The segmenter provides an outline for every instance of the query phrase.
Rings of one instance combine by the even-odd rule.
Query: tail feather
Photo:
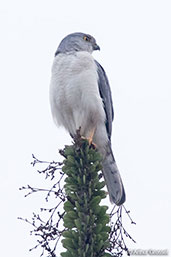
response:
[[[103,172],[106,183],[108,189],[110,200],[113,204],[114,203],[119,206],[120,205],[121,205],[125,202],[126,198],[124,187],[121,179],[119,171],[114,158],[110,144],[110,142],[107,147],[106,155],[102,163],[103,168]]]

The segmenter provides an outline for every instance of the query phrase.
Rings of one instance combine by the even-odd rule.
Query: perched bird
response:
[[[97,44],[95,39],[90,35],[82,33],[72,33],[65,37],[58,46],[55,56],[52,68],[52,73],[50,87],[50,99],[51,109],[54,121],[59,126],[63,126],[69,132],[71,136],[75,135],[77,130],[80,128],[80,135],[88,139],[90,143],[94,143],[101,154],[103,159],[102,164],[103,172],[109,194],[110,200],[113,204],[120,205],[125,202],[125,193],[122,181],[112,152],[111,145],[112,122],[114,117],[113,106],[110,87],[107,76],[102,66],[93,58],[92,53],[95,50],[100,50],[100,48]]]

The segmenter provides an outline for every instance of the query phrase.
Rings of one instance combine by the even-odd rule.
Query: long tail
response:
[[[111,147],[110,143],[108,143],[106,154],[106,155],[102,163],[103,168],[103,172],[106,183],[108,189],[110,200],[111,202],[117,204],[115,205],[120,205],[124,203],[126,199],[125,191],[124,188],[120,175],[119,171],[114,158]]]

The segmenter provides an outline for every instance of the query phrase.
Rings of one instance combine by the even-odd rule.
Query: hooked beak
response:
[[[93,47],[93,50],[100,50],[100,47],[95,43]]]

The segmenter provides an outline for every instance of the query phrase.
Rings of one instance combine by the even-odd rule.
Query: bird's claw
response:
[[[89,146],[92,146],[94,149],[98,147],[97,146],[94,142],[93,144],[92,138],[88,138]]]
[[[83,136],[81,136],[81,139],[86,140],[88,140],[89,146],[92,146],[94,149],[98,147],[97,146],[95,143],[94,144],[91,137],[87,138]]]

